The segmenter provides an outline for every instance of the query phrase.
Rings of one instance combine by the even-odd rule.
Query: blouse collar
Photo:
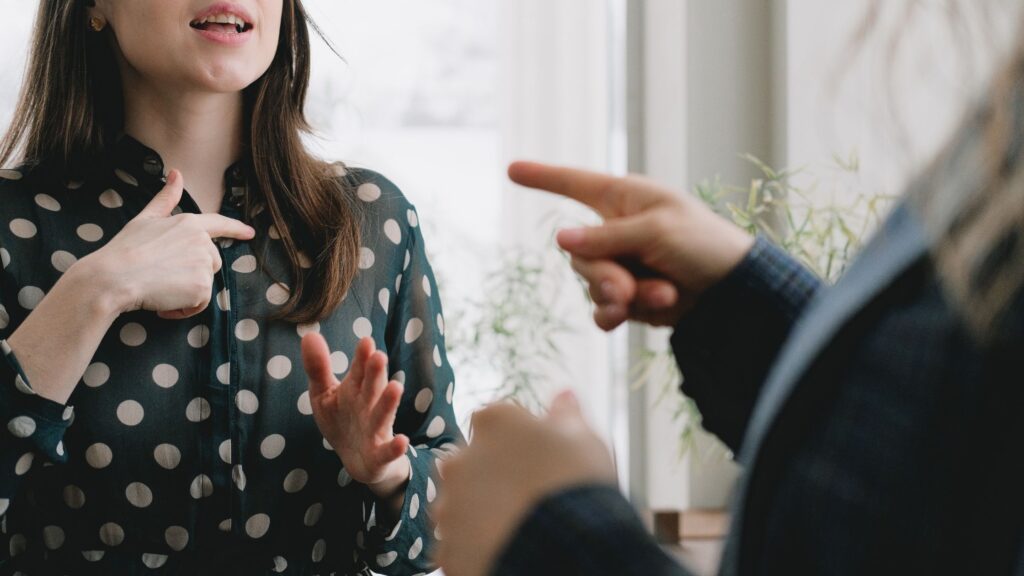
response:
[[[115,144],[112,151],[112,162],[116,177],[133,186],[145,185],[156,190],[162,188],[166,179],[164,162],[158,153],[125,133]],[[247,188],[246,172],[243,161],[239,160],[229,166],[225,171],[224,177],[226,196],[225,200],[230,200],[240,205],[244,198]]]

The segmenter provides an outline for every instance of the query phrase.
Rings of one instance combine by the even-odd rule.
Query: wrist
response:
[[[130,288],[117,280],[112,266],[97,252],[84,257],[71,266],[62,277],[60,281],[69,283],[84,298],[86,307],[99,318],[112,321],[123,312],[131,309],[134,300]]]
[[[382,480],[367,485],[373,494],[379,498],[385,500],[393,498],[404,493],[407,484],[410,479],[411,473],[411,462],[407,454],[389,464],[388,469]]]

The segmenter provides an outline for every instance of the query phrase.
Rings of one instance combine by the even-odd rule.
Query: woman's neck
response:
[[[224,174],[226,169],[240,157],[242,148],[242,121],[243,102],[241,93],[216,94],[210,93],[171,93],[141,81],[126,81],[124,90],[125,102],[125,133],[157,151],[161,155],[166,171],[176,167],[183,175],[186,188],[203,212],[219,212],[224,193]]]

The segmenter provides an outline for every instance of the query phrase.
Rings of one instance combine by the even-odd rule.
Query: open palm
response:
[[[409,440],[405,435],[394,435],[393,426],[403,390],[402,383],[387,380],[387,356],[377,350],[372,338],[363,338],[357,346],[351,368],[340,383],[331,371],[328,344],[320,334],[312,333],[304,337],[302,343],[303,362],[309,379],[310,399],[314,418],[321,432],[340,458],[353,480],[371,486],[387,481],[396,473],[402,457],[408,448]]]

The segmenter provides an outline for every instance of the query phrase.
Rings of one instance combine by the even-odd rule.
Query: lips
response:
[[[254,29],[253,20],[242,6],[231,3],[221,2],[207,8],[195,16],[189,24],[192,28],[200,31],[213,33],[219,35],[241,35]]]

